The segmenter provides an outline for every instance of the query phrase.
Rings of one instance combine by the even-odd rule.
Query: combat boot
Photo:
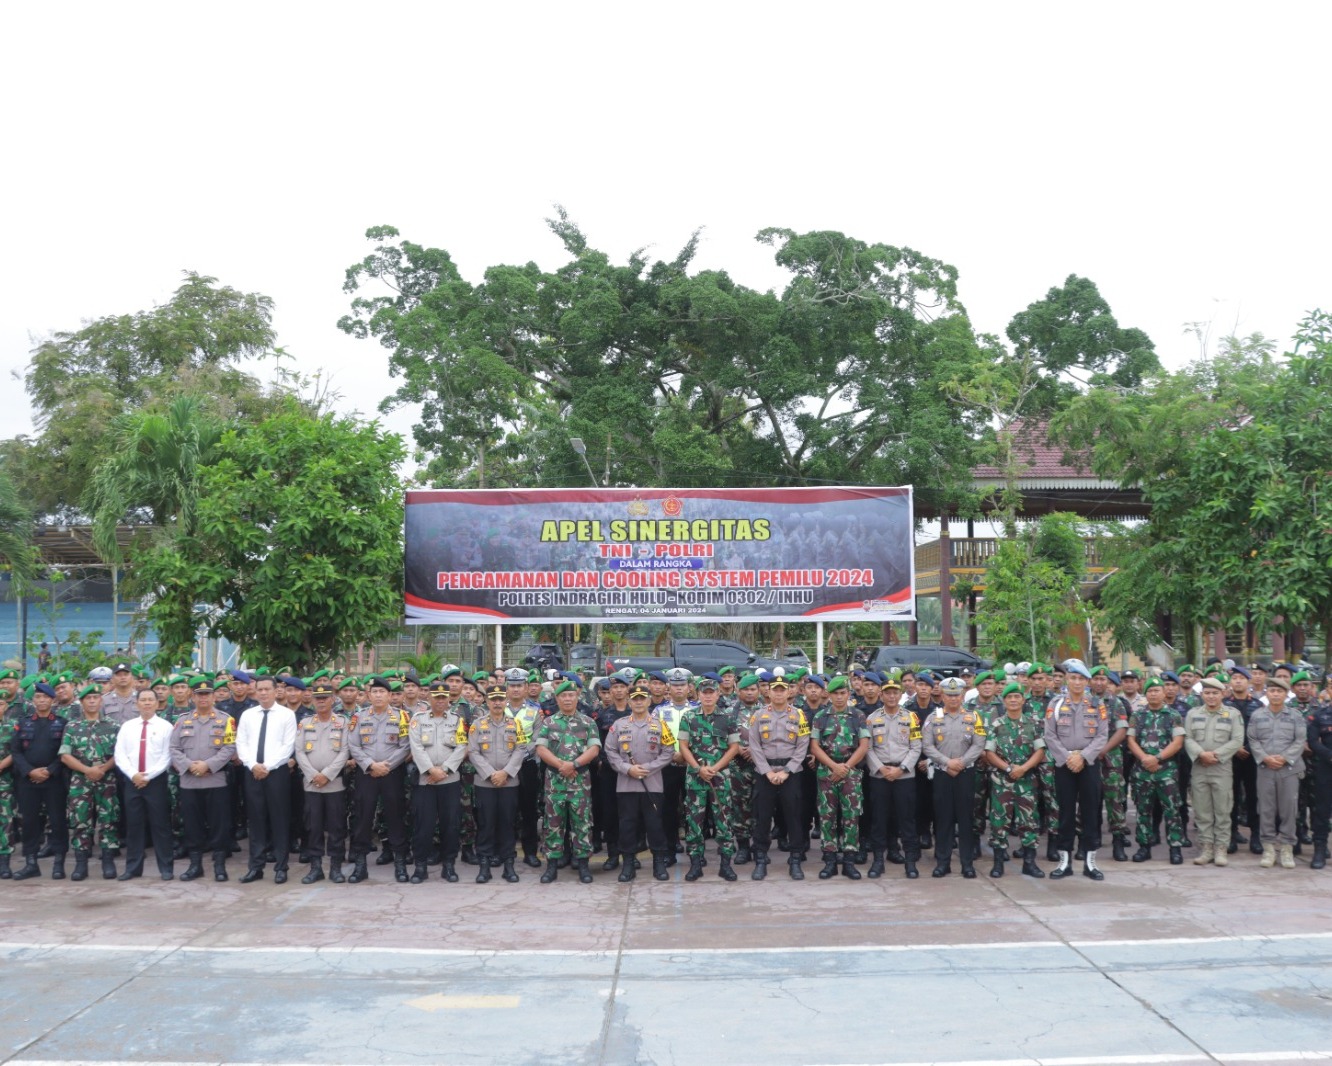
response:
[[[115,880],[118,874],[112,849],[103,847],[101,853],[102,876],[104,880]]]
[[[88,873],[88,853],[76,851],[74,868],[70,878],[73,881],[82,881],[87,879]]]
[[[1023,862],[1021,872],[1024,875],[1039,879],[1045,877],[1044,872],[1036,865],[1036,851],[1035,847],[1024,847],[1022,852],[1023,858]]]
[[[1262,857],[1259,864],[1262,868],[1269,868],[1273,867],[1276,861],[1276,850],[1274,845],[1263,843]]]
[[[670,878],[667,856],[653,854],[653,876],[656,881],[666,881]]]
[[[750,848],[743,845],[738,845],[733,861],[734,865],[744,865],[750,863],[752,858]]]
[[[868,860],[868,853],[866,849],[862,848],[851,854],[844,855],[845,861],[851,861],[857,864],[865,864]]]
[[[1084,864],[1083,875],[1086,877],[1095,881],[1100,881],[1104,880],[1104,874],[1098,867],[1096,861],[1096,850],[1087,850],[1084,857]]]
[[[0,880],[7,880],[12,879],[11,860],[10,854],[0,854]]]
[[[1055,836],[1052,833],[1048,838],[1046,857],[1047,861],[1054,862],[1059,862],[1059,853]]]
[[[910,859],[906,859],[904,863],[904,870],[905,876],[909,879],[917,879],[919,875],[916,862]]]
[[[459,879],[454,860],[450,859],[444,859],[441,865],[441,876],[444,881],[451,883],[456,883]]]
[[[460,857],[462,862],[469,865],[478,865],[478,858],[477,854],[473,848],[467,848],[462,848]]]
[[[375,861],[375,865],[381,866],[390,864],[394,862],[394,854],[392,849],[385,843],[381,849]]]
[[[867,873],[870,879],[876,879],[882,876],[885,870],[884,855],[882,851],[876,850],[873,853],[873,859]]]
[[[1279,857],[1280,865],[1286,869],[1294,869],[1296,865],[1294,858],[1293,848],[1288,845],[1282,845],[1279,849]]]
[[[518,874],[515,869],[515,859],[511,857],[504,862],[501,877],[508,883],[517,883],[520,879]]]
[[[1063,879],[1071,876],[1073,872],[1071,866],[1071,857],[1069,852],[1062,850],[1058,850],[1056,859],[1058,866],[1050,874],[1050,879]]]
[[[1244,840],[1240,835],[1237,830],[1233,830],[1230,839],[1226,849],[1226,854],[1236,854]]]
[[[589,862],[588,858],[577,858],[574,864],[580,883],[589,884],[593,882],[593,876],[589,868]]]
[[[719,876],[726,881],[736,881],[737,875],[732,865],[730,857],[721,854],[719,864]]]
[[[848,852],[843,854],[842,873],[844,877],[854,880],[859,880],[862,876],[852,859],[852,853]]]
[[[316,883],[325,879],[325,875],[322,866],[322,860],[312,860],[309,865],[309,870],[300,883],[307,885]]]
[[[1314,844],[1314,852],[1309,865],[1311,869],[1321,869],[1325,868],[1328,855],[1328,847],[1326,842]]]
[[[617,854],[612,852],[602,864],[602,871],[612,871],[616,869],[620,866],[620,858]]]
[[[1128,857],[1126,851],[1126,837],[1122,834],[1114,834],[1112,840],[1112,857],[1114,861],[1119,862],[1127,861]]]
[[[621,871],[618,877],[618,881],[622,883],[632,882],[636,876],[636,867],[633,854],[628,854],[624,856]]]
[[[202,859],[202,852],[191,852],[189,855],[189,866],[180,876],[180,881],[191,881],[200,877],[203,875]]]
[[[394,859],[395,879],[398,883],[406,883],[410,880],[406,867],[406,859]]]
[[[354,867],[352,872],[348,879],[350,883],[354,884],[362,882],[368,879],[368,871],[365,856],[358,856],[354,862]],[[488,869],[485,880],[489,880]]]
[[[824,863],[823,867],[818,874],[819,879],[826,880],[835,876],[838,871],[838,857],[836,852],[824,852]]]
[[[524,864],[533,868],[539,868],[541,864],[539,858],[535,852],[524,849],[523,860]]]
[[[329,866],[328,878],[332,883],[339,884],[345,883],[346,877],[342,871],[342,865],[341,861],[334,859],[330,859]]]
[[[1217,856],[1216,848],[1209,844],[1203,846],[1199,855],[1193,860],[1193,864],[1202,866],[1213,863]],[[1177,849],[1172,847],[1172,862],[1174,853]]]
[[[1255,830],[1251,834],[1249,841],[1249,849],[1252,855],[1263,855],[1263,846],[1259,838],[1259,833]]]
[[[901,865],[905,860],[903,852],[895,846],[890,846],[887,851],[886,858],[888,862],[898,865]],[[877,852],[873,854],[882,854]]]
[[[475,879],[476,883],[487,883],[492,880],[491,869],[491,863],[489,858],[478,856],[478,872]]]
[[[769,856],[765,853],[756,853],[754,856],[754,869],[751,873],[751,880],[760,881],[766,878],[769,861]]]
[[[53,856],[51,878],[55,880],[60,880],[65,879],[66,875],[65,868],[65,854],[61,853]]]
[[[1169,848],[1169,861],[1171,865],[1180,865],[1183,863],[1182,850],[1179,845],[1171,845]]]
[[[1221,850],[1217,850],[1214,857],[1214,861],[1215,865],[1224,867],[1228,865],[1228,858],[1226,852]]]
[[[704,859],[702,855],[696,855],[690,857],[690,865],[689,869],[684,876],[684,880],[691,882],[698,880],[702,876],[704,869]]]
[[[410,879],[410,883],[415,884],[420,884],[427,880],[429,876],[427,861],[418,860],[414,864]]]
[[[545,870],[539,879],[540,883],[547,884],[555,881],[558,877],[560,863],[558,859],[548,858]]]
[[[992,869],[989,876],[996,879],[1004,876],[1007,853],[1005,848],[1001,847],[995,847],[994,852]]]
[[[1151,861],[1152,856],[1151,847],[1143,843],[1137,850],[1132,857],[1132,861],[1136,863]]]
[[[226,868],[226,862],[228,851],[224,850],[214,853],[213,860],[214,880],[219,883],[228,881],[229,880]]]
[[[796,853],[792,853],[788,859],[789,875],[792,880],[803,880],[805,876],[802,867],[802,857]]]
[[[36,856],[28,856],[24,859],[25,864],[23,868],[12,874],[12,880],[24,880],[41,876]]]

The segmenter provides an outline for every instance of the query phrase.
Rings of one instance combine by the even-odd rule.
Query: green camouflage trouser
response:
[[[1060,811],[1055,784],[1055,766],[1052,759],[1048,757],[1035,771],[1040,813],[1040,833],[1048,835],[1057,834]]]
[[[13,787],[7,771],[0,773],[0,855],[11,855],[13,850],[12,846],[15,811]]]
[[[990,817],[991,774],[986,768],[983,760],[976,764],[972,819],[973,836],[978,846],[985,836],[985,828]]]
[[[1124,776],[1123,759],[1124,754],[1122,746],[1103,755],[1100,759],[1104,793],[1104,804],[1109,831],[1115,835],[1127,834],[1127,784]]]
[[[179,775],[176,770],[168,770],[168,783],[170,818],[173,838],[173,842],[180,842],[183,838],[183,817],[179,800]]]
[[[474,801],[475,793],[475,769],[466,761],[460,769],[461,794],[460,799],[460,845],[463,852],[475,851],[477,829],[476,824]]]
[[[77,854],[92,854],[95,834],[99,836],[102,848],[120,848],[121,844],[118,834],[119,800],[115,771],[108,771],[100,781],[91,781],[81,774],[73,774],[67,801],[67,813],[69,837],[72,849]]]
[[[1022,848],[1036,847],[1040,825],[1037,809],[1037,774],[1030,772],[1014,782],[1005,774],[993,773],[985,775],[990,778],[989,795],[989,812],[990,844],[993,849],[1007,848],[1010,831],[1019,836]]]
[[[856,768],[840,781],[836,781],[821,765],[817,770],[818,781],[817,807],[821,829],[822,846],[824,853],[859,851],[859,822],[863,806],[861,783],[862,773]]]
[[[585,859],[591,855],[591,834],[592,816],[591,793],[588,776],[580,775],[575,785],[556,788],[552,785],[566,781],[558,774],[550,774],[547,779],[544,807],[544,850],[548,859],[558,860],[564,857],[565,836],[567,831],[573,854],[570,858]]]
[[[732,809],[731,826],[739,847],[746,849],[750,848],[754,830],[754,820],[753,799],[756,771],[752,763],[738,760],[731,771]]]
[[[735,812],[733,789],[729,769],[725,769],[714,777],[711,784],[705,783],[691,767],[687,772],[684,793],[685,851],[691,858],[703,856],[705,848],[704,830],[709,804],[711,804],[719,854],[729,857],[735,853],[736,839],[733,827]]]
[[[1159,801],[1164,815],[1167,844],[1172,847],[1179,847],[1183,839],[1181,800],[1177,770],[1173,761],[1167,761],[1161,770],[1151,774],[1139,764],[1135,769],[1133,780],[1133,795],[1135,808],[1137,812],[1136,841],[1141,846],[1149,846],[1153,832],[1152,817],[1153,801]]]

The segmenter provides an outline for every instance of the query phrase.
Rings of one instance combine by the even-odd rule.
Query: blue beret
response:
[[[40,693],[55,699],[55,693],[53,687],[46,683],[42,682],[35,685],[33,689],[34,693]]]
[[[1171,681],[1177,684],[1180,684],[1180,677],[1173,671],[1164,671],[1161,675],[1163,679]]]
[[[1252,681],[1252,676],[1248,669],[1241,666],[1236,666],[1231,671],[1232,675],[1237,674],[1241,675],[1247,679]]]
[[[862,675],[862,683],[868,683],[880,686],[883,684],[883,678],[878,672],[872,671],[868,671]]]
[[[771,683],[775,676],[770,670],[761,670],[757,672],[758,681],[767,683]]]
[[[934,684],[936,679],[932,673],[928,671],[922,671],[916,675],[917,682],[925,682],[932,685]]]
[[[716,672],[709,671],[700,675],[700,679],[706,679],[714,681],[720,684],[721,680],[720,675]]]
[[[651,670],[647,675],[650,679],[659,681],[663,683],[667,683],[667,679],[664,672],[660,670]]]
[[[808,674],[805,678],[806,682],[814,684],[823,689],[826,689],[827,685],[826,679],[821,674]]]
[[[1112,670],[1107,670],[1106,675],[1111,684],[1118,686],[1120,683],[1120,677],[1118,673]]]
[[[596,687],[598,691],[609,691],[611,684],[610,678],[604,677],[596,682]]]
[[[292,676],[285,679],[286,686],[300,691],[307,691],[307,686],[302,678]]]
[[[243,670],[235,670],[230,672],[232,680],[247,684],[252,683],[252,676]]]

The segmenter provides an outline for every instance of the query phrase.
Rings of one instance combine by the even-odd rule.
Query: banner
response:
[[[538,620],[557,623],[669,621],[908,620],[914,618],[913,500],[910,486],[769,489],[425,490],[407,492],[405,526],[405,598],[408,623],[467,624]]]

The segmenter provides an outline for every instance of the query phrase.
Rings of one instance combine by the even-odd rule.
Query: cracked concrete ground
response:
[[[880,881],[789,881],[778,865],[765,883],[717,881],[715,861],[701,882],[639,880],[626,887],[604,873],[589,887],[564,877],[545,887],[525,868],[523,883],[397,885],[378,868],[363,885],[181,882],[0,882],[0,1062],[674,1064],[721,1063],[1088,1063],[1282,1062],[1332,1056],[1332,874],[1261,869],[1244,854],[1229,868],[1110,863],[1105,882],[986,878],[905,881],[898,866]]]

